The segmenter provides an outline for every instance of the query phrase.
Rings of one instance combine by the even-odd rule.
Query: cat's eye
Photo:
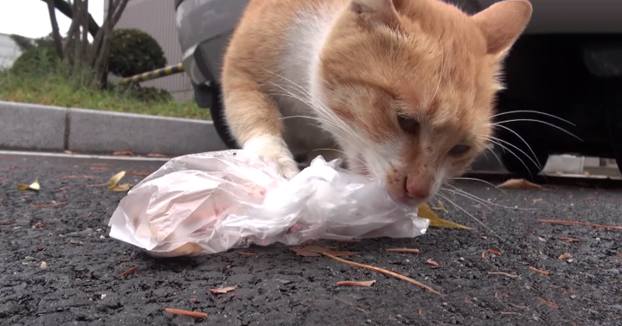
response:
[[[400,115],[398,115],[398,122],[401,129],[407,133],[415,135],[419,133],[420,125],[418,121],[414,119]]]
[[[458,144],[460,145],[456,145],[450,150],[449,154],[453,156],[458,156],[462,155],[466,153],[470,150],[470,146],[469,146],[465,144]]]

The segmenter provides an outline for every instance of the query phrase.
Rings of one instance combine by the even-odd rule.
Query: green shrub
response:
[[[10,69],[12,73],[19,74],[32,74],[43,75],[55,71],[60,61],[53,49],[48,47],[36,47],[24,52],[15,60]]]
[[[110,47],[109,58],[109,72],[122,77],[127,77],[142,73],[156,69],[161,68],[167,64],[163,51],[155,39],[148,34],[137,29],[118,29],[113,31]]]

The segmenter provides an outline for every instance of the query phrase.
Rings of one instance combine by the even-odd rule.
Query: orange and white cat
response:
[[[342,154],[350,170],[375,178],[382,182],[393,196],[400,201],[422,203],[434,195],[448,178],[459,176],[485,147],[492,130],[492,118],[495,95],[502,87],[499,77],[504,57],[531,19],[532,7],[527,0],[510,0],[497,3],[470,17],[456,7],[439,0],[251,0],[232,38],[225,55],[222,79],[226,120],[234,137],[244,149],[266,157],[277,164],[283,176],[290,178],[300,172],[294,158],[301,155],[311,159],[320,154],[330,160]]]

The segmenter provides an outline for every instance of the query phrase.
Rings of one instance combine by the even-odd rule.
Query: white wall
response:
[[[16,43],[11,39],[9,35],[3,34],[0,33],[0,69],[5,68],[9,68],[21,53]]]

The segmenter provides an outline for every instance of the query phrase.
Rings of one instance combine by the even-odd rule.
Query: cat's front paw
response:
[[[279,174],[286,179],[291,179],[300,172],[298,166],[291,153],[282,139],[272,136],[263,136],[254,138],[245,143],[243,147],[245,151],[249,151],[249,152],[262,157],[275,164],[276,164]]]

